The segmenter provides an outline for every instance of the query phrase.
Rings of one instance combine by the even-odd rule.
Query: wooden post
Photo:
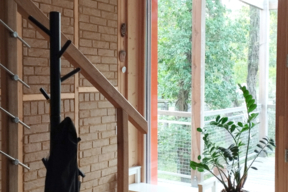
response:
[[[128,192],[129,180],[129,147],[128,128],[128,116],[126,112],[122,109],[121,108],[117,108],[117,191],[122,192]]]
[[[260,39],[259,43],[260,43],[259,65],[259,101],[261,105],[260,119],[259,134],[259,139],[261,139],[266,136],[268,136],[268,117],[267,110],[268,98],[268,94],[269,62],[269,30],[270,32],[269,23],[270,18],[269,5],[269,0],[264,0],[263,9],[260,13]]]
[[[22,110],[23,112],[22,93],[23,95],[22,86],[19,82],[12,80],[10,75],[5,70],[1,70],[1,85],[2,97],[1,106],[12,114],[23,120]],[[11,156],[23,162],[23,148],[22,144],[23,134],[23,126],[12,122],[10,117],[6,114],[2,112],[2,150]],[[1,50],[3,50],[1,57],[1,63],[20,78],[22,78],[22,43],[15,38],[11,37],[7,29],[2,27],[2,36],[3,41],[1,44]],[[23,191],[23,167],[14,165],[6,157],[2,156],[2,191],[15,192]],[[0,18],[21,36],[22,22],[21,15],[17,11],[17,4],[13,1],[9,0],[1,1],[2,14]]]
[[[198,161],[197,158],[201,153],[201,134],[195,130],[199,127],[203,127],[204,123],[204,109],[203,111],[204,103],[205,67],[205,14],[206,0],[194,0],[192,10],[193,10],[192,17],[192,121],[192,132],[191,136],[192,141],[191,160]],[[197,183],[194,182],[195,176],[199,184],[203,179],[203,175],[196,171],[192,170],[191,172],[192,182],[193,187],[197,187]]]
[[[287,178],[288,170],[288,163],[285,162],[285,150],[288,149],[288,131],[287,127],[288,121],[288,69],[287,61],[288,57],[288,42],[287,44],[288,36],[288,27],[287,23],[288,13],[288,0],[278,0],[278,16],[277,53],[277,72],[276,95],[276,156],[275,160],[276,164],[275,183],[275,191],[281,191],[286,192],[288,189],[288,176]]]

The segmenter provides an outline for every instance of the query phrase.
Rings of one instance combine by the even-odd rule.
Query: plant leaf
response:
[[[259,170],[255,167],[251,167],[252,169],[257,170]]]
[[[198,132],[202,132],[202,129],[201,128],[197,128],[197,130]]]
[[[249,113],[253,111],[257,108],[257,105],[256,104],[252,104],[248,109],[248,113]]]
[[[198,158],[198,160],[201,160],[201,155],[199,155]]]

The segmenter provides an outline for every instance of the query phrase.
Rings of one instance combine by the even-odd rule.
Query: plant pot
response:
[[[250,192],[244,189],[240,190],[239,192]],[[228,192],[224,189],[221,192]],[[238,191],[237,192],[238,192]]]

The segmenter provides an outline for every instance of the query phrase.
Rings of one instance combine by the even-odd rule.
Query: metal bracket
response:
[[[1,107],[0,106],[0,110],[1,110],[11,117],[13,122],[15,123],[19,123],[23,125],[25,127],[29,129],[31,128],[26,124],[20,120],[19,119],[19,118],[13,115],[12,114]]]
[[[28,88],[30,88],[30,86],[24,82],[24,81],[20,79],[18,75],[16,75],[13,73],[3,65],[0,63],[0,67],[1,67],[5,70],[11,75],[13,80],[21,82],[22,84]]]
[[[121,37],[125,37],[127,31],[127,27],[125,23],[123,23],[122,25],[121,23],[120,34],[121,32]]]
[[[31,48],[31,46],[20,37],[19,36],[17,32],[13,30],[4,22],[0,19],[0,23],[1,23],[10,31],[11,35],[11,37],[16,38],[17,38],[24,44],[29,48]]]
[[[29,170],[31,169],[26,165],[19,161],[18,159],[14,158],[0,150],[0,153],[12,160],[12,163],[15,165],[20,165]]]

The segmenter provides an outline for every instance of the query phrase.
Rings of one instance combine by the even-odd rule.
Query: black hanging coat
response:
[[[61,122],[55,131],[55,138],[51,146],[53,147],[50,155],[48,159],[43,158],[43,162],[47,170],[46,178],[45,183],[45,192],[80,192],[80,182],[78,178],[79,174],[84,176],[78,168],[77,161],[77,144],[80,140],[80,138],[77,138],[76,130],[72,121],[68,116]]]

